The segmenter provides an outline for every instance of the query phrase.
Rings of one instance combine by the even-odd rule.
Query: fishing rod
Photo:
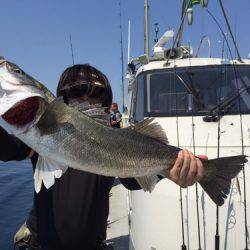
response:
[[[145,46],[144,44],[145,48],[145,54],[149,57],[150,52],[149,45],[149,7],[148,0],[145,0],[144,3],[145,19]]]
[[[244,165],[242,170],[243,172],[243,184],[244,202],[244,216],[245,236],[245,241],[246,247],[245,245],[245,250],[249,250],[248,245],[248,231],[247,220],[247,216],[246,193],[246,182],[245,171],[245,167]],[[240,116],[240,123],[241,137],[241,141],[242,155],[244,155],[244,141],[243,132],[242,117],[241,106],[240,97],[238,100],[238,104]],[[238,79],[236,76],[236,79],[237,89],[239,93],[239,86]]]
[[[182,16],[180,26],[179,26],[177,34],[173,42],[173,44],[170,50],[170,52],[167,58],[165,66],[166,65],[168,65],[170,58],[172,53],[171,52],[174,48],[179,39],[180,34],[181,34],[185,19],[187,13],[188,7],[192,2],[192,0],[189,0],[185,7],[183,12],[184,14]],[[183,2],[184,6],[186,5]],[[180,47],[180,43],[179,41],[179,45]],[[183,0],[185,1],[187,0]]]
[[[201,231],[200,227],[199,204],[198,184],[196,183],[195,182],[196,199],[196,210],[197,220],[198,238],[198,246],[199,246],[198,250],[202,250],[201,245]],[[194,113],[193,100],[192,103],[192,134],[193,148],[193,152],[195,156],[196,154],[195,137],[195,128],[194,117]],[[191,68],[191,64],[190,57],[189,58],[189,69]],[[193,92],[191,92],[189,93],[193,96],[191,97],[194,98],[194,96]],[[190,44],[189,42],[189,46],[190,48]]]
[[[174,40],[173,39],[173,44],[171,50],[173,50],[175,46],[175,45],[177,41],[177,46],[180,46],[182,37],[184,21],[187,13],[188,6],[191,2],[193,0],[189,0],[189,3],[187,3],[187,0],[183,0],[182,10],[182,14],[181,21],[177,34]],[[184,221],[183,208],[182,189],[180,186],[180,196],[181,214],[182,233],[182,247],[181,245],[182,250],[186,250],[187,248],[187,247],[185,243]],[[176,117],[177,135],[177,143],[179,148],[179,125],[177,111],[177,102],[175,107],[176,111]],[[158,28],[158,24],[155,24],[155,29],[156,37],[157,41],[158,39],[157,35],[159,30]],[[166,65],[168,65],[171,53],[169,53],[167,60]],[[179,77],[178,76],[176,72],[176,68],[174,67],[175,72],[175,76]],[[176,103],[177,101],[177,95],[176,97]]]
[[[239,50],[237,44],[235,40],[235,38],[232,31],[230,24],[227,17],[226,12],[223,5],[222,0],[218,0],[223,14],[225,21],[226,21],[227,27],[231,36],[233,42],[238,58],[239,61],[242,62],[243,62],[241,58]]]
[[[203,234],[204,246],[204,250],[206,250],[206,224],[205,209],[205,193],[203,189],[202,191],[201,199],[201,203],[203,214]],[[209,135],[210,135],[208,132],[206,140],[206,146],[205,155],[209,154],[208,153],[207,151],[208,149],[208,145]]]
[[[188,5],[187,0],[183,0],[182,4],[182,8],[181,21],[183,18],[184,20],[187,13]],[[184,22],[181,22],[180,32],[179,33],[177,37],[178,37],[177,47],[180,47],[182,42],[183,32],[184,26]]]
[[[188,250],[190,249],[190,242],[189,227],[189,207],[188,192],[188,187],[186,190],[186,198],[185,196],[186,200],[186,222],[187,238],[187,242]]]
[[[208,36],[206,35],[202,36],[202,37],[199,44],[195,57],[198,57],[198,55],[204,40],[207,39],[209,50],[209,58],[211,58],[211,42]]]
[[[216,209],[216,225],[215,242],[215,250],[219,250],[220,248],[220,242],[219,225],[219,207],[217,204]],[[218,142],[217,151],[217,158],[221,157],[220,156],[220,146],[221,130],[220,128],[221,122],[220,118],[218,121],[217,136],[217,144]],[[219,102],[220,104],[221,97],[222,81],[218,81],[220,82],[219,94],[219,98],[217,98],[217,105],[219,105],[218,114],[217,115],[219,119],[221,113],[220,111],[220,107]],[[224,47],[225,39],[223,39],[222,48],[222,53],[221,57],[223,61],[224,58]],[[220,74],[223,78],[224,78],[222,74]]]
[[[127,59],[127,63],[129,64],[130,63],[130,59],[131,47],[131,22],[129,19],[128,26],[128,44]]]
[[[179,190],[180,200],[181,217],[182,235],[182,241],[181,250],[186,250],[187,248],[185,243],[185,239],[184,222],[183,204],[182,188],[180,186]],[[179,142],[179,123],[177,111],[177,93],[175,90],[175,106],[176,120],[177,138],[177,147],[179,148],[180,143]],[[177,77],[176,68],[174,65],[174,70],[175,74],[174,79],[174,89],[176,89],[176,75]],[[175,59],[174,62],[175,64]]]
[[[247,210],[246,191],[246,182],[245,171],[245,167],[244,165],[242,170],[243,174],[243,187],[244,205],[244,216],[245,238],[245,243],[246,245],[245,250],[249,250],[248,245],[248,235]],[[210,15],[217,25],[222,33],[226,42],[232,61],[233,61],[233,57],[232,52],[225,34],[222,29],[218,21],[212,13],[207,9],[206,12]],[[241,143],[242,153],[244,156],[244,139],[243,134],[242,117],[241,106],[240,101],[240,97],[238,102],[239,106],[240,121],[241,139]],[[236,80],[237,89],[238,93],[239,93],[238,79],[238,75],[236,70],[235,63],[232,64]]]
[[[182,189],[181,187],[179,188],[180,192],[180,200],[181,212],[181,216],[182,232],[182,244],[181,248],[182,250],[186,250],[187,248],[185,242],[185,237],[184,233],[185,235],[184,228],[184,220],[183,205],[183,198],[182,193]]]
[[[124,85],[124,60],[123,45],[123,41],[122,24],[122,18],[121,5],[121,1],[119,1],[119,17],[120,25],[119,23],[120,35],[120,39],[121,59],[120,57],[121,61],[121,75],[122,87],[121,85],[122,89],[122,108],[124,112],[125,108],[125,102]]]
[[[187,14],[188,20],[188,24],[191,25],[192,25],[193,21],[193,12],[192,8],[194,5],[201,4],[203,8],[204,7],[206,8],[208,5],[208,0],[190,0],[192,1],[187,0],[183,0],[182,5],[182,15],[181,20],[186,17]],[[183,34],[184,26],[184,22],[182,22],[180,27],[180,31],[177,37],[178,37],[177,47],[181,47],[182,43]]]
[[[198,191],[198,186],[196,182],[196,206],[197,218],[198,236],[199,247],[198,250],[202,250],[201,247],[201,239],[200,234],[201,236],[199,213],[199,207],[198,202],[199,198]],[[183,85],[190,95],[192,95],[192,99],[194,99],[195,96],[192,90],[189,86],[181,77],[181,76],[176,73],[176,69],[174,66],[175,71],[175,75]],[[196,148],[195,144],[195,140],[194,125],[195,127],[194,121],[193,106],[193,102],[192,104],[192,134],[193,148],[194,154],[196,154],[195,150]],[[179,140],[178,129],[178,123],[177,124],[177,140]],[[182,204],[182,196],[180,196],[180,200]],[[189,59],[190,67],[191,67],[190,57]],[[178,116],[177,116],[176,117],[177,123],[178,121]],[[177,102],[176,104],[176,110],[177,108]],[[177,114],[177,112],[176,111],[176,116]],[[179,194],[182,195],[182,193]],[[177,101],[177,98],[176,99]]]
[[[201,250],[201,246],[200,227],[199,212],[198,199],[199,201],[198,190],[198,186],[196,182],[196,201],[197,219],[198,235],[199,245],[199,249],[197,250]],[[176,70],[174,66],[175,71],[175,75],[183,85],[188,92],[192,97],[194,99],[195,96],[194,93],[187,83],[181,78],[181,76],[176,73]],[[194,128],[195,124],[194,123],[193,107],[193,105],[192,108],[192,137],[194,153],[195,155],[195,143]],[[190,57],[189,59],[190,67],[191,67]],[[177,108],[177,103],[176,106]],[[177,118],[178,120],[178,115]],[[177,116],[177,113],[176,114]],[[178,140],[178,137],[177,138]]]
[[[233,208],[232,210],[233,203],[232,199],[233,193],[233,188],[235,180],[234,178],[230,192],[228,205],[227,214],[226,224],[225,233],[224,246],[224,250],[227,250],[228,237],[229,225],[230,221],[231,221],[230,217],[233,215],[231,215]]]
[[[181,20],[180,26],[179,26],[177,34],[173,42],[173,44],[170,50],[170,53],[168,55],[167,60],[165,65],[168,65],[170,58],[172,53],[171,53],[174,48],[176,43],[178,43],[178,47],[179,45],[180,47],[181,43],[179,38],[181,33],[181,37],[182,37],[183,27],[186,15],[187,15],[187,12],[189,7],[192,3],[193,0],[190,0],[187,2],[183,3],[183,7],[184,5],[185,7],[183,10],[183,14]],[[185,4],[185,3],[186,3],[186,7]],[[187,0],[183,0],[185,1]]]
[[[71,52],[72,62],[74,66],[75,63],[74,56],[73,47],[71,34],[70,33],[69,39]]]
[[[183,29],[185,17],[187,13],[188,7],[191,2],[191,0],[189,2],[189,3],[185,0],[183,2],[182,10],[182,14],[181,23],[176,37],[173,43],[172,49],[174,48],[176,41],[179,48],[181,45],[182,37],[183,33]],[[196,182],[195,186],[196,192],[196,209],[197,219],[198,237],[198,243],[199,247],[198,250],[202,250],[201,247],[201,238],[200,225],[199,210],[199,206],[198,202],[199,198],[198,191],[198,186]],[[192,107],[192,130],[193,146],[194,156],[195,154],[195,139],[194,128],[195,124],[194,124],[193,105]],[[187,89],[192,96],[194,99],[195,97],[192,90],[191,92],[188,87]],[[171,53],[169,53],[169,54],[166,65],[168,64],[170,57]],[[189,57],[189,62],[191,68],[191,64],[190,59]],[[178,38],[178,43],[177,41]],[[190,48],[190,43],[189,46]]]
[[[198,189],[198,185],[199,184],[195,183],[196,197],[196,208],[197,220],[198,236],[198,243],[199,247],[198,250],[202,250],[201,245],[201,233],[200,226],[199,209],[199,203],[198,205],[199,198]],[[193,145],[194,155],[196,154],[195,149],[195,143],[194,128],[195,124],[194,123],[194,119],[192,115],[192,127],[193,141]]]
[[[236,44],[238,47],[237,42],[237,14],[235,17],[235,25],[234,29],[235,35],[234,34]],[[236,48],[235,51],[235,58],[237,54]]]
[[[202,218],[203,220],[203,230],[204,250],[206,250],[206,227],[205,212],[205,193],[203,189],[202,192],[201,199],[201,203],[203,214]]]

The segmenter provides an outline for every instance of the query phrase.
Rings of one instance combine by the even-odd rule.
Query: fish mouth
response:
[[[1,117],[10,125],[17,127],[22,127],[35,122],[45,109],[44,110],[45,104],[45,100],[42,98],[38,96],[33,96],[22,100],[18,102],[13,106],[6,111]]]

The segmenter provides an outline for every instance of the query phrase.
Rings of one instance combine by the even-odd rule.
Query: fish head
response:
[[[0,58],[0,116],[10,125],[21,128],[34,121],[40,113],[42,113],[46,108],[46,104],[50,102],[54,99],[53,95],[47,88],[32,77],[27,74],[20,68],[16,65],[8,61],[3,58]]]

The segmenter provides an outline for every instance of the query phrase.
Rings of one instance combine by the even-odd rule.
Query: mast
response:
[[[145,53],[149,58],[149,7],[148,0],[145,0],[144,4],[145,18],[145,43],[144,45]]]

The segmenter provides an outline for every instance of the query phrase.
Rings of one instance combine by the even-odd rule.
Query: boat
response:
[[[154,47],[154,54],[150,55],[148,45],[148,37],[146,36],[145,54],[131,60],[128,66],[129,106],[128,104],[130,122],[136,123],[148,117],[153,117],[155,121],[159,123],[165,131],[170,144],[182,148],[188,149],[198,155],[207,155],[209,159],[220,157],[245,154],[250,156],[250,60],[238,58],[222,58],[200,57],[192,51],[191,45],[182,46],[181,42],[184,17],[187,16],[191,25],[193,12],[184,0],[180,29],[176,37],[176,43],[172,46],[173,31],[167,31]],[[225,203],[222,207],[217,207],[198,184],[186,189],[181,189],[174,183],[166,179],[160,180],[151,194],[143,191],[130,192],[129,196],[130,204],[130,250],[153,250],[202,249],[206,250],[215,249],[234,250],[249,249],[250,245],[248,221],[250,221],[250,169],[247,163],[242,171],[232,182],[231,190]],[[148,1],[145,0],[146,20]],[[207,6],[207,1],[201,1],[202,5]],[[146,34],[148,27],[148,21],[146,21]]]

